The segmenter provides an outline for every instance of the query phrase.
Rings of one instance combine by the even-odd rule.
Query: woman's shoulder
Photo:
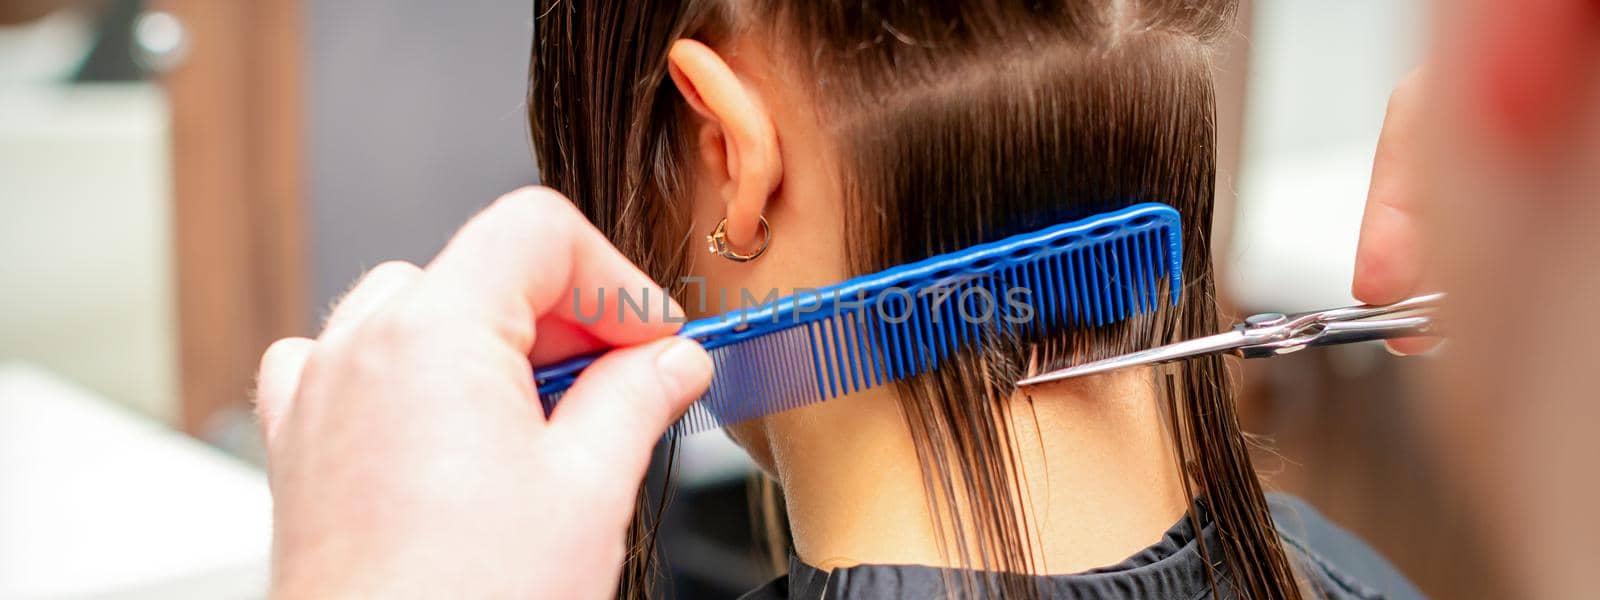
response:
[[[1403,599],[1426,598],[1423,594],[1383,556],[1359,538],[1328,519],[1313,507],[1299,498],[1284,494],[1268,494],[1267,498],[1274,522],[1286,549],[1300,558],[1303,572],[1319,585],[1334,586],[1338,590],[1325,590],[1325,595],[1367,598]]]

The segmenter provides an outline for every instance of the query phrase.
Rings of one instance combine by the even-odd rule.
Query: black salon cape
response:
[[[1305,502],[1287,495],[1268,495],[1272,515],[1285,548],[1320,597],[1335,599],[1422,599],[1422,594],[1383,558],[1355,536],[1333,524]],[[1194,600],[1213,597],[1212,587],[1186,515],[1168,530],[1161,541],[1116,565],[1073,575],[1035,576],[1043,598],[1120,598]],[[926,566],[864,565],[823,572],[791,556],[789,573],[743,596],[744,600],[904,598],[946,598],[941,569]],[[1199,507],[1209,557],[1223,555],[1214,525]],[[1228,581],[1226,566],[1218,565],[1213,573],[1217,583],[1217,598],[1237,598]]]

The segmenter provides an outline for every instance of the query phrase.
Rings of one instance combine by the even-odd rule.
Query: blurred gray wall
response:
[[[474,1],[308,0],[306,5],[307,183],[313,314],[321,319],[329,302],[367,268],[391,257],[420,263],[431,257],[467,217],[502,193],[537,180],[527,137],[523,101],[531,28],[531,3],[524,0],[478,0]]]

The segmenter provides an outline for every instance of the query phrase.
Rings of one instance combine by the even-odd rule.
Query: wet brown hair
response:
[[[1001,336],[928,374],[896,384],[903,414],[915,441],[926,487],[951,559],[967,567],[961,589],[1026,597],[1038,594],[1023,575],[1040,572],[1019,507],[1026,501],[1011,433],[1013,383],[1020,374],[1219,331],[1209,248],[1216,166],[1212,47],[1231,25],[1235,0],[896,1],[665,0],[660,2],[536,0],[528,114],[542,180],[570,197],[627,255],[663,283],[683,276],[691,237],[684,168],[694,151],[682,129],[686,109],[666,73],[666,53],[673,40],[694,37],[714,47],[732,34],[759,35],[793,63],[834,143],[848,215],[840,226],[855,275],[1140,202],[1172,204],[1183,216],[1185,289],[1178,305],[1116,325],[1019,337]],[[1153,383],[1166,393],[1179,465],[1192,496],[1204,504],[1220,534],[1224,556],[1208,558],[1241,597],[1299,598],[1300,589],[1273,525],[1234,410],[1235,389],[1220,358],[1204,358],[1163,369]],[[638,594],[653,553],[645,543],[630,559],[621,594]]]

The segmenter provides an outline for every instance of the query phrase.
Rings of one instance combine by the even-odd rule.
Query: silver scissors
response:
[[[1310,347],[1399,338],[1438,335],[1434,315],[1445,296],[1442,292],[1413,297],[1389,305],[1363,305],[1293,314],[1265,313],[1252,315],[1226,332],[1082,364],[1025,378],[1017,382],[1018,387],[1040,384],[1107,372],[1133,366],[1160,364],[1210,354],[1228,354],[1249,358],[1262,358],[1282,355]]]

